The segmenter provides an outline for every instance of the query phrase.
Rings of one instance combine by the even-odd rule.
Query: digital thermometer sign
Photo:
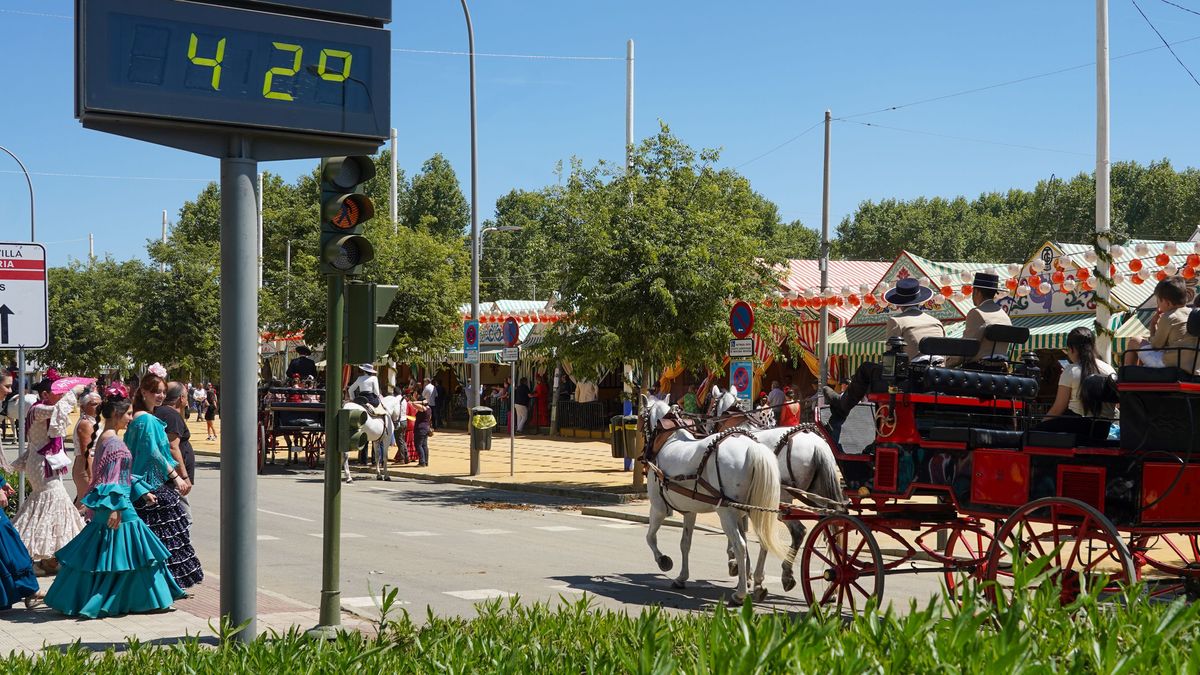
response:
[[[365,139],[385,139],[389,136],[390,98],[390,40],[388,31],[374,27],[175,0],[78,0],[79,24],[77,115],[85,121],[92,114],[111,115]]]

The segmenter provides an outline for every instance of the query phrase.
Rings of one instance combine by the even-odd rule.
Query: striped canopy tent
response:
[[[1155,309],[1140,309],[1135,312],[1129,313],[1127,317],[1115,332],[1113,344],[1114,356],[1114,361],[1119,361],[1120,354],[1128,348],[1129,339],[1136,337],[1145,339],[1149,337],[1149,324],[1155,312]]]
[[[845,357],[847,373],[852,372],[862,362],[875,359],[884,352],[886,345],[886,320],[898,310],[881,302],[873,305],[863,304],[854,314],[846,326],[830,337],[830,355]],[[945,280],[951,288],[958,290],[967,282],[963,277],[972,277],[974,272],[1005,267],[997,263],[973,263],[932,261],[903,250],[872,290],[877,293],[885,287],[892,288],[899,279],[916,278],[924,285],[939,288]],[[960,337],[963,329],[962,322],[972,306],[969,298],[956,291],[948,299],[938,293],[921,308],[926,312],[940,319],[945,326],[947,337]]]
[[[1020,347],[1021,351],[1040,350],[1066,349],[1066,339],[1068,334],[1077,327],[1093,328],[1095,318],[1094,314],[1069,314],[1065,315],[1025,316],[1010,317],[1014,326],[1023,327],[1030,329],[1030,337],[1026,344]],[[1110,328],[1120,326],[1124,318],[1121,314],[1111,317]]]
[[[829,260],[828,265],[828,287],[838,294],[844,288],[858,294],[860,286],[873,287],[890,267],[890,263],[874,261],[844,260]],[[820,261],[811,259],[791,259],[781,267],[779,291],[784,298],[795,298],[805,292],[819,292],[821,288]],[[790,311],[796,316],[796,327],[799,338],[800,356],[810,372],[816,375],[819,370],[817,355],[820,327],[820,310],[808,308],[794,308]],[[787,338],[787,330],[772,327],[770,341],[764,341],[757,334],[753,335],[755,357],[760,365],[755,369],[759,381],[774,360],[774,354]],[[843,303],[829,307],[829,333],[832,334],[848,321],[857,308],[849,303]],[[679,364],[664,371],[659,385],[665,390],[674,379],[684,372],[683,366]],[[724,366],[728,366],[729,358],[724,356]],[[760,388],[761,382],[755,382],[755,391]]]

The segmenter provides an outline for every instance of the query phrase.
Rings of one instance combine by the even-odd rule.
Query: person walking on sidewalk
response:
[[[18,601],[24,600],[26,608],[32,608],[41,602],[42,597],[38,592],[40,588],[33,569],[33,562],[26,546],[4,511],[10,497],[16,492],[7,485],[4,475],[0,473],[0,610],[8,609]],[[11,390],[12,376],[4,372],[0,377],[0,400],[6,398]],[[11,469],[4,459],[3,448],[0,446],[0,464],[6,469]]]
[[[519,379],[518,384],[515,389],[513,400],[515,414],[516,432],[522,434],[529,415],[529,409],[531,394],[527,378],[523,377]]]
[[[186,410],[185,389],[184,384],[177,382],[168,382],[164,402],[153,410],[154,415],[165,423],[172,457],[177,463],[176,469],[182,479],[188,483],[189,491],[194,487],[193,480],[195,473],[195,457],[194,450],[190,442],[190,431],[181,412]],[[191,522],[190,504],[187,496],[183,496],[181,502]]]
[[[203,581],[203,572],[190,540],[190,521],[180,499],[190,492],[191,486],[180,473],[178,461],[171,456],[171,444],[167,436],[165,423],[150,412],[165,401],[165,369],[155,363],[142,379],[133,399],[134,414],[123,438],[132,456],[132,472],[144,480],[156,499],[136,505],[138,516],[162,542],[170,553],[168,568],[177,583],[184,589]]]
[[[427,467],[429,458],[428,439],[434,432],[432,425],[433,406],[424,405],[414,402],[413,404],[416,409],[414,428],[414,435],[419,467]]]
[[[110,398],[100,410],[106,422],[97,446],[91,487],[81,502],[94,513],[87,527],[58,552],[61,568],[45,597],[46,605],[66,615],[95,618],[164,610],[186,594],[169,572],[167,563],[170,553],[161,541],[139,517],[134,502],[154,502],[155,498],[148,484],[134,473],[134,459],[119,435],[132,421],[131,403],[121,398]]]
[[[422,396],[424,400],[424,405],[432,410],[435,409],[438,401],[438,394],[436,386],[430,378],[426,378],[424,386],[422,390]],[[432,419],[432,412],[430,422],[432,429],[436,421]]]
[[[204,417],[206,424],[207,436],[207,440],[213,441],[218,440],[214,425],[218,409],[218,399],[216,390],[211,383],[206,384],[204,393],[205,409]]]

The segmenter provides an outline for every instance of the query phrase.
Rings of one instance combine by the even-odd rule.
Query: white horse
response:
[[[17,426],[24,423],[20,418],[18,396],[15,390],[0,403],[0,417],[13,425],[15,436]],[[33,405],[38,402],[39,398],[36,394],[26,394],[24,397],[25,403],[24,408],[26,415]]]
[[[356,403],[348,401],[343,404],[343,409],[354,410],[363,410],[368,412],[367,419],[362,427],[367,437],[369,445],[373,452],[372,458],[376,471],[376,480],[391,481],[390,476],[387,472],[387,453],[394,439],[394,426],[399,414],[400,407],[398,398],[389,396],[381,399],[381,405],[388,413],[380,417],[373,415],[362,406]],[[349,452],[343,455],[343,468],[347,484],[353,482],[349,469]]]
[[[654,464],[647,476],[647,490],[651,505],[646,540],[661,571],[669,571],[673,565],[671,559],[660,551],[657,544],[657,533],[663,522],[675,509],[681,512],[684,524],[681,540],[682,563],[679,576],[671,582],[674,588],[684,588],[689,577],[689,552],[697,513],[716,512],[731,546],[741,562],[734,599],[740,602],[746,596],[749,567],[748,546],[739,525],[740,510],[722,503],[732,501],[755,508],[749,512],[749,521],[763,546],[783,558],[788,555],[777,538],[775,527],[780,491],[778,467],[769,449],[746,435],[697,439],[682,428],[667,401],[650,400],[643,396],[644,410],[639,417],[638,426],[643,435],[645,456]],[[670,484],[689,490],[701,484],[695,475],[721,493],[708,495],[717,499],[718,503],[696,499],[669,489],[660,478],[658,470]],[[765,598],[763,566],[761,560],[753,579],[755,600]],[[700,486],[701,495],[709,492]]]
[[[738,400],[736,387],[724,393],[715,385],[710,393],[715,405],[716,432],[737,428],[747,430],[756,440],[775,452],[782,485],[814,494],[827,500],[838,510],[844,510],[846,502],[842,489],[842,477],[832,448],[822,435],[806,428],[778,427],[760,428],[761,420],[756,412],[746,412],[737,408]],[[785,590],[791,590],[796,583],[793,571],[794,558],[805,536],[806,528],[801,521],[785,521],[792,538],[789,556],[784,558],[781,581]],[[738,559],[730,549],[730,575],[734,574]],[[766,549],[760,549],[759,565],[763,564],[766,554]]]

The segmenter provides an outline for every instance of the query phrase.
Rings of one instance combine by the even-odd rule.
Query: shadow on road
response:
[[[734,580],[728,585],[717,585],[705,580],[689,581],[684,589],[671,588],[671,577],[654,573],[627,573],[623,574],[596,576],[572,575],[551,577],[574,590],[611,599],[625,604],[648,606],[656,605],[668,608],[692,611],[710,611],[718,605],[737,606],[741,604],[733,600]],[[780,589],[776,589],[765,601],[755,604],[760,611],[775,611],[797,614],[805,613],[806,609],[801,599],[779,594]]]

